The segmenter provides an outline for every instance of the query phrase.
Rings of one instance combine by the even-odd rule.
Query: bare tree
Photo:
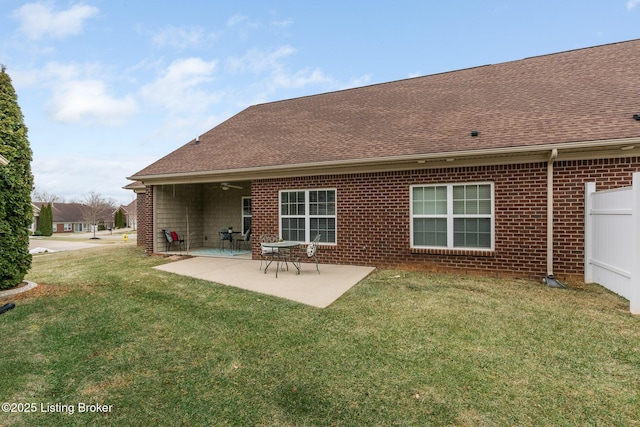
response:
[[[116,202],[112,199],[103,197],[94,191],[92,191],[82,200],[83,208],[82,206],[83,221],[91,225],[93,229],[93,239],[96,239],[96,233],[99,223],[102,222],[106,225],[112,222],[113,211],[115,210]]]
[[[65,203],[64,199],[54,194],[47,192],[36,187],[34,187],[32,194],[32,201],[37,202],[52,203],[56,202]]]

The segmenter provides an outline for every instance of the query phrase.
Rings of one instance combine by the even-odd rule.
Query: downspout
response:
[[[558,150],[554,148],[551,152],[551,154],[547,164],[547,274],[544,281],[549,287],[565,287],[561,283],[556,280],[553,275],[553,261],[554,255],[553,246],[554,242],[553,238],[554,206],[553,188],[554,166],[554,162],[558,155]]]

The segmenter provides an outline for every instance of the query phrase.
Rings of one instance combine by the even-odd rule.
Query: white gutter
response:
[[[558,155],[558,150],[554,148],[551,152],[551,154],[547,164],[547,277],[553,277],[553,259],[554,255],[553,246],[553,235],[554,207],[553,188],[554,162]]]
[[[466,159],[475,162],[480,158],[499,158],[500,163],[504,162],[505,158],[512,158],[514,162],[521,162],[520,156],[529,156],[529,162],[547,161],[547,150],[558,149],[563,151],[563,159],[570,160],[571,156],[567,157],[567,153],[573,150],[586,150],[609,149],[616,150],[623,146],[635,145],[640,146],[640,137],[630,138],[550,144],[545,144],[537,146],[515,147],[508,147],[489,149],[469,150],[399,156],[393,156],[372,159],[368,158],[306,163],[289,165],[275,165],[221,170],[215,171],[202,171],[175,173],[165,173],[150,175],[134,175],[126,178],[133,181],[142,181],[146,184],[163,183],[217,182],[247,180],[269,177],[299,176],[312,174],[353,172],[359,168],[366,166],[384,168],[390,165],[403,164],[405,168],[410,167],[414,168],[418,165],[436,161],[443,161],[453,158],[458,166]],[[585,157],[579,154],[575,159]],[[633,154],[628,151],[627,156]]]

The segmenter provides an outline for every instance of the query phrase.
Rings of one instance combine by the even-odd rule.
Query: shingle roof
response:
[[[640,40],[623,42],[535,57],[509,62],[252,106],[200,136],[198,144],[192,141],[135,174],[134,180],[147,176],[268,167],[323,162],[338,162],[351,160],[528,146],[636,137],[640,136],[640,124],[631,117],[640,111],[640,87],[638,77],[640,66]],[[479,137],[470,137],[471,130],[479,131]]]
[[[90,208],[86,205],[79,203],[66,203],[54,202],[52,205],[52,210],[53,222],[58,223],[86,223],[85,212]],[[104,209],[100,209],[97,216],[103,220],[108,221],[112,220],[112,209],[105,207]],[[34,202],[32,203],[41,209],[43,205],[48,204],[45,202]]]

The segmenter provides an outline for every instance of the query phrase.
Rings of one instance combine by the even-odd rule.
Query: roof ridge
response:
[[[589,46],[562,51],[530,56],[496,63],[492,63],[467,67],[468,68],[455,69],[417,76],[413,77],[403,78],[393,80],[346,88],[330,91],[271,101],[250,105],[245,109],[261,106],[293,101],[298,100],[346,92],[356,90],[393,84],[406,81],[466,71],[480,68],[512,63],[547,57],[560,55],[574,52],[601,48],[618,44],[622,44],[640,41],[640,38],[614,42],[593,46]]]

